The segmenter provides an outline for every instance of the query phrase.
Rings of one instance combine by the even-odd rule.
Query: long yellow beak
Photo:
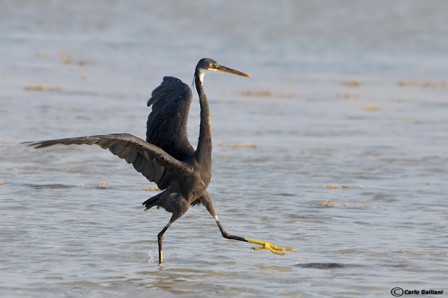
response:
[[[228,73],[245,77],[250,78],[251,76],[247,74],[240,71],[236,70],[223,66],[219,65],[216,69],[217,71],[224,72]]]

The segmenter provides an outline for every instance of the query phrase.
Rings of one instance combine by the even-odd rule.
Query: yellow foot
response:
[[[255,240],[256,239],[245,238],[246,241],[253,244],[261,245],[261,247],[254,247],[251,249],[256,250],[263,250],[265,249],[270,251],[275,254],[280,255],[285,255],[284,251],[292,251],[295,249],[293,248],[286,248],[277,246],[265,241]]]

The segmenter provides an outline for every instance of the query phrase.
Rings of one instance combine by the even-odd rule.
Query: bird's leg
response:
[[[158,247],[159,261],[159,265],[163,263],[164,259],[163,254],[163,236],[172,223],[182,216],[182,214],[177,213],[173,213],[173,214],[166,226],[164,227],[158,235]]]
[[[286,251],[293,251],[293,248],[282,247],[274,245],[268,242],[254,239],[241,237],[239,236],[231,235],[225,231],[219,219],[212,202],[211,198],[207,192],[202,195],[202,202],[209,212],[214,218],[220,230],[223,237],[227,239],[235,240],[252,243],[253,244],[262,245],[259,247],[253,247],[252,250],[261,250],[265,249],[275,254],[284,255]]]
[[[228,234],[224,229],[216,213],[214,217],[223,237],[227,239],[242,241],[247,242],[254,244],[261,245],[260,247],[254,247],[251,249],[256,250],[261,250],[265,249],[275,254],[282,255],[286,254],[283,252],[287,251],[291,251],[295,250],[293,248],[283,247],[277,246],[265,241],[258,240],[249,238],[245,238]]]
[[[166,209],[168,211],[173,213],[169,221],[166,225],[160,232],[158,235],[158,245],[159,261],[159,265],[163,263],[164,259],[163,252],[163,238],[164,234],[172,224],[184,214],[189,208],[189,202],[181,195],[175,192],[167,193],[166,189],[161,197],[158,201],[157,205]]]
[[[159,260],[159,264],[162,264],[164,259],[163,256],[163,246],[162,248],[163,236],[164,234],[171,224],[171,219],[168,223],[162,230],[158,235],[158,250]]]

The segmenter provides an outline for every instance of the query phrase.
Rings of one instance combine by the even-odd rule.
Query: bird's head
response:
[[[195,74],[195,75],[199,76],[199,79],[202,84],[203,80],[203,79],[206,73],[213,72],[223,72],[232,74],[246,77],[250,78],[250,75],[221,65],[216,62],[215,60],[208,58],[202,58],[198,63],[196,67]]]

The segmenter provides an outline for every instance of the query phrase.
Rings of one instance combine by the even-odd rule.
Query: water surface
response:
[[[418,289],[443,289],[447,291],[447,179],[448,112],[447,7],[446,2],[389,1],[361,2],[250,1],[240,4],[223,1],[185,3],[136,1],[128,3],[102,1],[73,3],[16,1],[1,3],[0,96],[0,293],[2,297],[141,297],[200,296],[369,297],[389,296],[391,288]],[[146,101],[164,75],[173,75],[190,84],[195,63],[202,57],[211,57],[228,66],[250,73],[253,79],[212,74],[204,81],[212,112],[214,176],[209,189],[224,225],[229,232],[297,248],[282,258],[264,251],[252,251],[249,244],[224,240],[204,207],[193,208],[165,233],[165,265],[158,267],[156,235],[169,220],[169,213],[155,209],[144,213],[140,203],[156,193],[144,189],[152,186],[129,165],[101,149],[89,147],[57,147],[37,151],[21,145],[22,141],[127,131],[143,138],[147,114]],[[199,108],[195,98],[189,121],[190,139],[195,146],[198,134]]]

